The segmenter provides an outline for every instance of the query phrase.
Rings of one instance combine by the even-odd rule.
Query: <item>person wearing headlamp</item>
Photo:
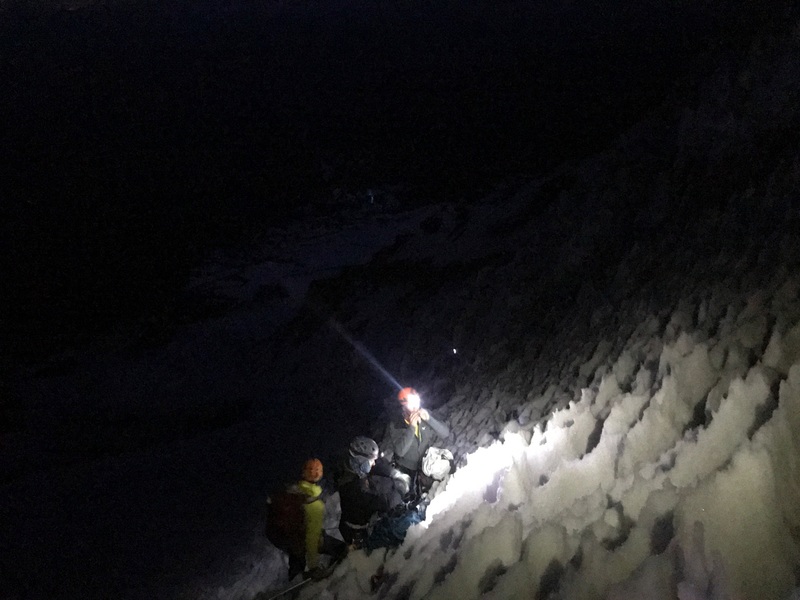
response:
[[[419,500],[422,494],[430,488],[432,480],[421,472],[422,461],[426,451],[432,446],[436,435],[443,440],[449,436],[450,431],[447,425],[437,419],[426,409],[421,407],[421,399],[419,394],[414,388],[404,387],[399,391],[397,398],[401,411],[389,424],[386,436],[389,442],[392,463],[397,469],[411,477],[410,501]]]

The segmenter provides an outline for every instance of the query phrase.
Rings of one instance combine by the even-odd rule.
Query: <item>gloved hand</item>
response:
[[[411,427],[414,427],[419,424],[421,417],[419,411],[413,411],[406,419]]]
[[[392,480],[393,478],[395,488],[401,496],[405,496],[410,491],[411,480],[410,476],[406,474],[399,471],[395,471],[392,475]]]

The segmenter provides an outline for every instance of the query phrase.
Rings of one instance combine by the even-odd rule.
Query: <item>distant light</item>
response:
[[[457,349],[455,348],[453,348],[453,354],[457,354]]]

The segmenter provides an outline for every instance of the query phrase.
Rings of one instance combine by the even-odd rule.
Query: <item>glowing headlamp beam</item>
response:
[[[371,365],[390,383],[395,386],[399,391],[402,387],[398,382],[378,361],[366,348],[363,344],[355,340],[344,328],[344,327],[332,318],[329,318],[327,322],[329,326],[341,336]],[[416,401],[419,402],[418,396]]]

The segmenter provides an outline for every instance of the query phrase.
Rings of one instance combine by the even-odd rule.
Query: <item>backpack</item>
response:
[[[404,510],[398,514],[391,513],[380,518],[371,528],[368,539],[366,541],[366,547],[369,551],[379,548],[396,548],[400,546],[405,539],[407,531],[412,525],[422,522],[424,519],[424,512],[416,509]]]
[[[451,473],[454,457],[450,450],[433,447],[429,447],[424,455],[422,463],[422,472],[437,481],[442,481],[447,475]]]
[[[320,499],[322,496],[309,497],[295,485],[288,485],[282,489],[271,493],[267,499],[265,534],[272,544],[281,550],[295,556],[302,556],[305,552],[305,505]]]

